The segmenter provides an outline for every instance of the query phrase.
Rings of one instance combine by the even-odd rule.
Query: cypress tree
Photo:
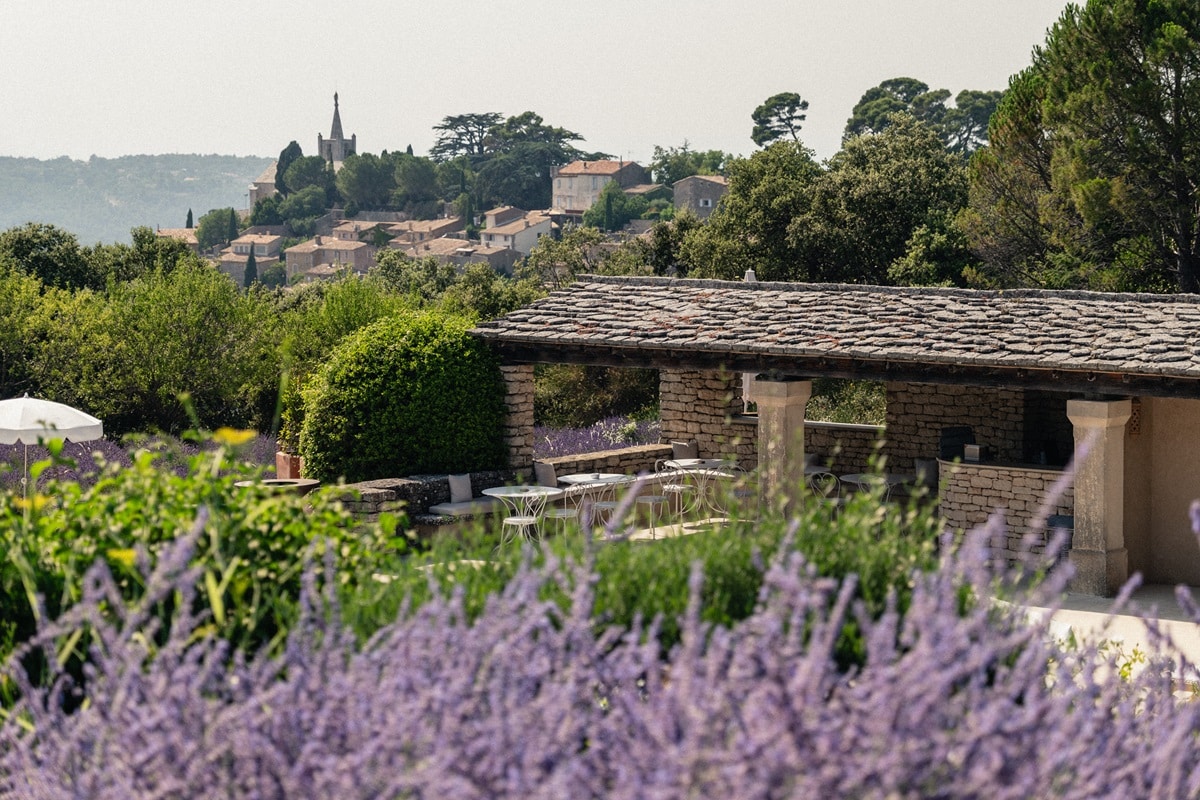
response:
[[[185,228],[189,229],[193,229],[193,214],[192,209],[189,208],[187,212]]]
[[[246,264],[244,276],[244,287],[249,288],[258,281],[257,267],[253,244],[252,243]]]
[[[231,242],[238,237],[238,224],[236,211],[232,208],[229,208],[229,214],[228,229],[227,242]]]

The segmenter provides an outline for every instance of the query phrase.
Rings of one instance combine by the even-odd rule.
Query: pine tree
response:
[[[187,212],[186,223],[186,228],[190,230],[194,228],[193,221],[193,213],[190,207]]]
[[[249,288],[258,281],[257,267],[253,244],[252,243],[249,253],[246,264],[244,276],[244,287]]]

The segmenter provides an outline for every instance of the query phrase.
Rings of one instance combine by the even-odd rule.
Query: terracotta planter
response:
[[[278,479],[299,479],[303,476],[304,462],[303,458],[297,455],[286,453],[282,451],[277,451],[275,459],[276,461],[276,474]]]

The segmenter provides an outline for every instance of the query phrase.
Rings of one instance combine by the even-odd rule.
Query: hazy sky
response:
[[[836,152],[851,108],[865,90],[890,77],[911,76],[939,89],[1003,89],[1010,75],[1030,64],[1032,51],[1067,4],[1062,0],[672,0],[519,0],[372,0],[320,3],[309,0],[4,0],[0,44],[0,155],[81,158],[143,153],[210,153],[275,156],[292,138],[313,155],[317,132],[328,136],[335,90],[340,96],[345,134],[357,133],[360,152],[413,148],[423,155],[434,141],[432,127],[447,115],[495,111],[510,115],[529,110],[586,138],[579,146],[647,163],[656,144],[749,154],[752,109],[773,93],[794,90],[811,103],[801,138],[824,159]]]

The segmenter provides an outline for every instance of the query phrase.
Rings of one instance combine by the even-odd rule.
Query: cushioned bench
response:
[[[427,510],[427,515],[433,516],[456,517],[486,515],[502,510],[503,505],[500,500],[490,497],[476,497],[466,501],[438,503],[430,506]]]

